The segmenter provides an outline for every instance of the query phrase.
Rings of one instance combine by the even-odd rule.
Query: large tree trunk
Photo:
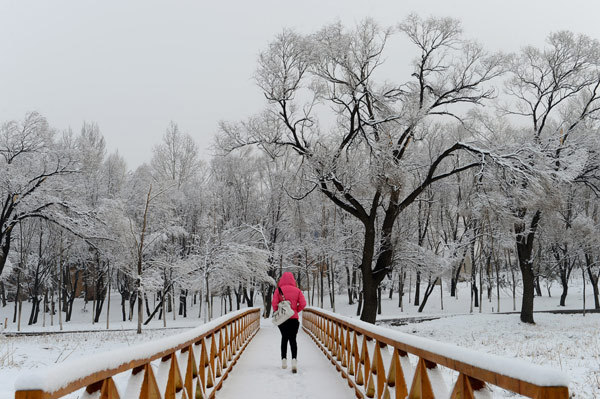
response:
[[[352,273],[350,267],[346,266],[347,278],[347,284],[348,304],[350,305],[354,304],[353,291]]]
[[[564,307],[566,302],[566,298],[568,294],[568,279],[565,270],[561,270],[560,276],[560,280],[562,288],[562,292],[561,294],[559,306],[563,306]]]
[[[245,286],[243,292],[245,301],[248,307],[253,307],[254,305],[253,301],[254,299],[254,289],[250,289],[250,293],[246,287]],[[266,297],[266,299],[270,301],[269,296],[270,298],[269,292],[272,296],[272,287],[268,289]],[[270,306],[270,302],[269,303]]]
[[[126,308],[125,306],[127,297],[126,296],[124,293],[121,293],[121,303],[122,317],[122,321],[125,322],[126,320]]]
[[[97,323],[99,322],[104,303],[107,293],[108,288],[108,284],[105,285],[103,276],[102,274],[96,282],[96,308],[94,316],[94,322]]]
[[[372,272],[363,273],[363,298],[361,315],[360,320],[371,323],[375,323],[376,319],[378,304],[377,297],[378,299],[377,291],[378,285],[372,277]]]
[[[419,306],[420,304],[420,290],[421,276],[421,272],[419,271],[417,271],[416,276],[415,288],[414,301],[414,306]]]
[[[241,305],[242,295],[242,287],[241,283],[240,283],[237,290],[235,289],[234,288],[234,292],[236,300],[236,310],[239,310]]]
[[[543,295],[540,283],[539,275],[536,275],[534,272],[535,277],[534,278],[534,282],[535,294],[540,297],[543,296]]]
[[[526,232],[526,226],[524,222],[516,223],[515,228],[518,259],[522,276],[523,288],[522,304],[520,316],[521,321],[525,323],[535,324],[533,316],[535,285],[535,277],[533,268],[532,253],[535,234],[541,215],[541,211],[537,211],[533,217],[529,227]],[[522,212],[524,218],[525,211]]]
[[[463,258],[456,269],[454,269],[451,277],[450,296],[452,297],[456,297],[456,293],[458,284],[458,282],[460,275],[464,262],[464,255]]]
[[[477,286],[476,272],[477,272],[476,264],[475,251],[475,241],[473,240],[470,247],[471,267],[471,294],[472,302],[474,307],[479,307],[479,292]]]
[[[178,313],[179,315],[184,317],[185,319],[187,316],[187,290],[180,290],[179,305],[179,309]]]
[[[361,266],[363,286],[363,296],[361,316],[360,320],[374,324],[376,320],[377,310],[377,290],[379,283],[375,280],[373,275],[372,264],[374,252],[375,235],[374,220],[369,220],[365,227],[365,235]]]
[[[6,307],[7,305],[6,293],[5,286],[3,281],[0,281],[0,300],[2,304],[2,307]]]
[[[533,314],[534,302],[534,293],[535,289],[534,284],[534,277],[532,268],[525,263],[521,268],[523,287],[523,291],[522,304],[520,318],[522,322],[534,324]],[[520,252],[523,250],[518,247],[518,251]]]
[[[599,279],[597,275],[594,275],[590,268],[588,268],[588,275],[590,279],[593,289],[594,299],[595,305],[595,309],[600,309],[600,296],[598,283]]]
[[[16,291],[14,309],[13,320],[13,324],[16,323],[17,319],[18,309],[18,304],[21,293],[20,291],[21,289],[21,285],[20,281],[21,277],[21,271],[19,268],[17,275],[17,281],[16,285],[17,287]]]
[[[399,298],[398,301],[398,307],[402,309],[403,311],[403,305],[404,287],[406,272],[402,269],[399,274],[398,287]]]
[[[361,265],[363,280],[364,303],[361,315],[361,320],[375,324],[378,305],[377,298],[378,298],[377,291],[379,285],[390,271],[393,258],[393,251],[392,234],[395,221],[400,211],[399,202],[400,190],[393,190],[390,195],[389,202],[381,228],[379,240],[379,253],[373,269],[372,265],[375,251],[375,244],[376,232],[375,225],[377,205],[379,201],[380,192],[377,192],[373,200],[373,205],[371,209],[371,213],[367,218],[362,220],[365,228],[364,244]]]
[[[32,300],[32,304],[30,316],[28,321],[28,325],[36,324],[39,311],[39,305],[40,301],[37,295],[33,295],[31,298]]]
[[[1,236],[0,243],[0,277],[6,264],[10,250],[11,245],[11,241],[12,229],[5,231],[3,238]],[[0,228],[2,225],[0,222]]]
[[[585,254],[586,266],[589,278],[592,285],[594,296],[595,305],[595,309],[600,309],[600,297],[599,288],[598,284],[600,279],[600,274],[597,275],[593,273],[592,267],[594,262],[593,259],[593,255],[592,255],[586,251]]]

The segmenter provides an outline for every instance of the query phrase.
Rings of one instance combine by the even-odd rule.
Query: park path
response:
[[[301,328],[298,334],[298,372],[294,375],[291,370],[291,357],[288,351],[288,369],[281,369],[280,348],[280,334],[278,329],[268,320],[261,319],[261,327],[257,334],[252,340],[216,396],[217,399],[259,398],[264,399],[270,398],[277,399],[338,399],[355,397],[354,390],[350,389],[345,381],[311,339]]]

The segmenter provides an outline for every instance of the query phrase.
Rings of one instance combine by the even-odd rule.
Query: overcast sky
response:
[[[542,46],[548,32],[566,29],[600,39],[600,1],[534,1],[530,0],[476,1],[436,1],[298,0],[182,1],[122,0],[116,1],[0,0],[0,121],[22,118],[26,111],[37,110],[48,118],[51,125],[59,129],[71,128],[78,133],[83,121],[97,121],[111,151],[119,150],[132,169],[150,160],[153,146],[159,142],[171,120],[177,122],[182,130],[191,134],[200,143],[205,159],[219,120],[236,120],[250,116],[264,106],[263,98],[252,80],[257,54],[284,27],[294,28],[303,33],[309,33],[328,23],[340,20],[349,26],[369,15],[383,25],[395,25],[412,11],[424,17],[431,15],[456,17],[462,21],[466,36],[480,41],[490,50],[515,51],[527,44]]]

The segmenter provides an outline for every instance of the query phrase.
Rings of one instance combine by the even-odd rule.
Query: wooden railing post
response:
[[[139,399],[161,399],[160,392],[150,363],[146,363],[141,370],[144,374],[142,385],[140,393]],[[135,374],[135,368],[134,371]]]
[[[164,399],[175,399],[176,393],[180,392],[183,388],[183,380],[181,376],[176,354],[173,353],[168,356],[164,358],[166,361],[170,362],[169,367],[168,378],[164,396]]]
[[[194,350],[192,345],[191,345],[184,349],[185,353],[187,353],[187,358],[184,384],[187,394],[188,399],[194,399],[194,381],[198,376],[198,370],[195,359]]]

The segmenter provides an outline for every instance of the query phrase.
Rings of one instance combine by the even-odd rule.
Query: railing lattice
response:
[[[122,398],[157,399],[212,399],[260,327],[260,309],[252,308],[219,319],[204,328],[200,327],[196,336],[188,337],[189,333],[179,334],[185,338],[182,342],[163,348],[158,351],[144,350],[144,344],[140,345],[132,357],[120,356],[115,365],[105,355],[91,356],[85,359],[80,359],[29,375],[22,376],[17,382],[16,399],[50,399],[59,398],[85,388],[81,397],[85,399],[118,399]],[[120,395],[113,377],[130,370],[131,372]],[[60,376],[60,366],[67,370],[75,370],[72,378]],[[94,362],[103,356],[98,365],[94,368]],[[59,378],[63,383],[53,381]],[[136,357],[137,352],[144,354]]]
[[[536,399],[569,399],[568,379],[561,373],[535,365],[530,365],[518,360],[506,359],[462,349],[420,338],[415,338],[387,329],[370,325],[315,308],[306,308],[303,313],[303,328],[346,380],[349,386],[354,389],[357,398],[398,399],[430,399],[439,398],[466,399],[481,399],[492,398],[490,384],[518,394]],[[450,391],[442,373],[442,367],[454,370],[457,375]],[[514,376],[515,372],[507,372],[512,364],[520,371],[524,366],[531,371],[530,375]],[[409,354],[414,355],[416,362],[409,359]],[[479,363],[488,362],[485,367]]]

